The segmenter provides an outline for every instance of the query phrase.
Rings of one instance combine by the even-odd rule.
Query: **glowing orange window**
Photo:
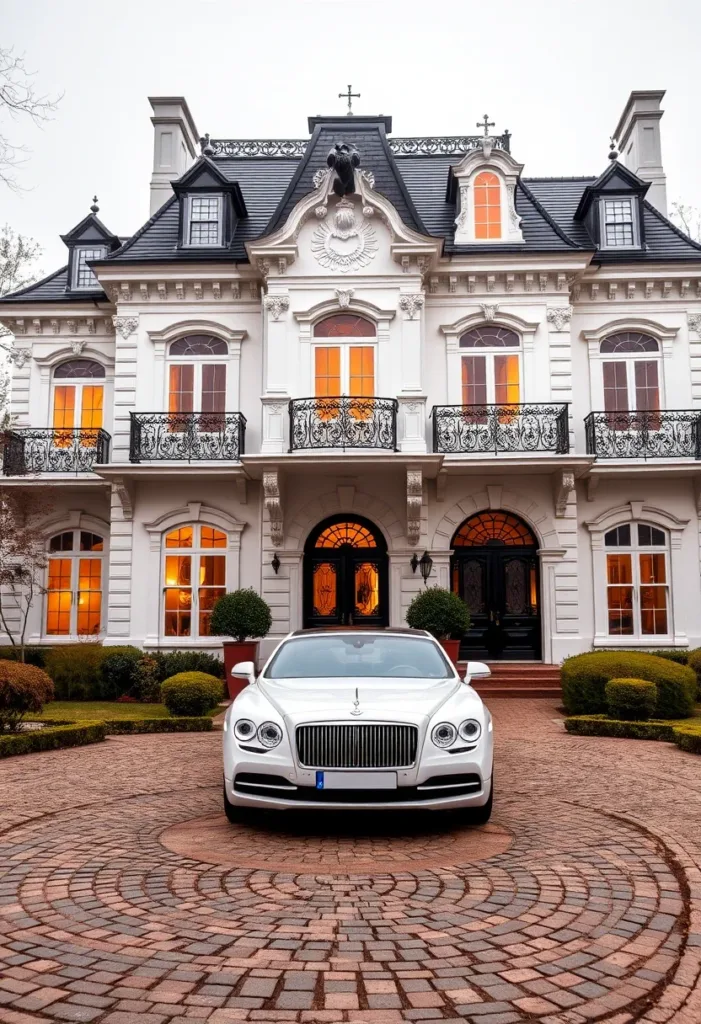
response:
[[[493,172],[483,171],[475,177],[474,188],[474,201],[475,235],[476,239],[501,239],[501,188],[499,179]]]
[[[336,346],[320,346],[315,349],[315,397],[338,397],[341,393],[340,360],[340,348]]]
[[[351,396],[358,396],[369,397],[374,395],[374,349],[370,346],[351,346],[350,351],[350,361],[349,390]]]
[[[518,403],[520,394],[519,377],[519,359],[518,355],[495,355],[494,360],[495,394],[495,401],[498,405],[503,404]]]

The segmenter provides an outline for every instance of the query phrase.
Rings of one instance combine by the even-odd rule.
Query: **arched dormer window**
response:
[[[355,314],[337,314],[316,322],[313,331],[314,363],[314,397],[336,397],[344,395],[370,397],[375,394],[376,358],[376,325],[369,320]]]
[[[222,413],[226,411],[227,385],[227,360],[229,352],[227,343],[219,338],[204,334],[190,334],[177,339],[170,344],[169,351],[168,398],[168,411],[172,413],[189,413],[193,412]]]
[[[485,324],[467,331],[458,341],[461,354],[462,404],[471,406],[516,404],[520,402],[521,356],[521,340],[514,331],[496,324]],[[480,350],[479,355],[471,352],[476,349]]]
[[[501,183],[496,174],[490,171],[482,171],[474,179],[474,227],[476,239],[498,239],[502,238]]]
[[[624,331],[607,336],[600,344],[600,354],[606,356],[602,363],[604,403],[604,412],[658,411],[660,407],[660,361],[659,342],[651,336],[635,331]]]
[[[71,447],[75,429],[80,430],[81,445],[95,447],[96,431],[103,427],[105,367],[92,359],[71,359],[56,366],[53,374],[51,421],[55,431],[54,444],[59,447]]]

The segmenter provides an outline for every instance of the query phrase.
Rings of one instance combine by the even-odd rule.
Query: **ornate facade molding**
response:
[[[573,308],[570,304],[565,306],[548,307],[546,314],[547,322],[553,326],[556,332],[561,332],[566,330],[571,321]]]
[[[499,309],[499,304],[492,304],[480,303],[480,308],[486,321],[492,321],[494,320]]]
[[[423,294],[418,293],[416,294],[402,294],[399,298],[399,308],[405,312],[407,319],[411,320],[415,319],[424,305],[425,299]]]
[[[374,230],[364,217],[358,222],[354,204],[345,197],[338,202],[329,222],[325,217],[313,233],[311,241],[311,250],[320,266],[345,273],[356,271],[367,266],[375,256],[378,249],[378,240]]]
[[[407,540],[413,547],[419,543],[421,528],[421,516],[423,492],[423,482],[422,471],[409,469],[406,474],[407,508]]]
[[[117,499],[122,509],[122,515],[125,520],[133,520],[133,497],[125,478],[121,477],[115,477],[112,481],[112,493]]]
[[[560,473],[556,474],[554,481],[554,494],[555,514],[557,518],[562,518],[565,516],[569,495],[575,488],[575,480],[574,473],[570,471],[563,471]]]
[[[75,339],[70,342],[70,346],[73,354],[77,356],[81,355],[88,341],[81,339]]]
[[[264,507],[268,515],[270,526],[270,536],[273,546],[278,547],[282,545],[284,537],[283,524],[283,514],[279,478],[277,470],[264,472],[263,481]]]
[[[283,295],[266,295],[264,301],[264,306],[270,313],[273,320],[278,321],[282,313],[289,309],[290,301],[289,296]]]
[[[139,318],[137,314],[136,316],[113,316],[112,321],[116,332],[125,340],[129,338],[131,334],[137,330],[139,322]]]
[[[18,349],[13,346],[8,353],[8,358],[13,365],[20,369],[24,367],[25,364],[31,356],[31,351],[27,348]]]
[[[701,313],[687,313],[687,319],[689,330],[697,333],[701,338]]]
[[[354,289],[350,289],[346,290],[336,289],[335,292],[340,308],[345,309],[349,308],[352,299],[354,295]]]

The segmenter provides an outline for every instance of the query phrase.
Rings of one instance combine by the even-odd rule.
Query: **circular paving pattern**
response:
[[[322,811],[321,821],[305,816],[301,822],[289,822],[289,815],[264,818],[253,826],[232,826],[221,813],[172,825],[161,834],[160,841],[168,849],[182,856],[214,864],[278,871],[309,872],[347,872],[371,874],[408,871],[482,860],[504,852],[510,847],[513,838],[505,828],[492,824],[476,829],[462,828],[454,821],[451,828],[434,815],[424,819],[423,830],[414,818],[403,816],[397,824],[383,816],[380,826],[371,821],[360,824],[347,816],[332,815]],[[370,832],[354,834],[368,824],[372,827]]]
[[[13,1010],[28,1012],[36,1019],[110,1021],[111,1013],[154,1014],[148,1021],[187,1014],[220,1023],[243,1019],[269,1020],[262,1011],[287,1011],[281,1019],[314,1021],[460,1019],[488,1024],[534,1021],[562,1024],[615,1016],[617,1024],[636,1019],[672,975],[683,943],[685,909],[682,892],[663,848],[645,832],[612,816],[539,798],[537,804],[499,799],[494,826],[474,831],[443,817],[391,819],[360,817],[353,826],[325,815],[303,825],[273,816],[254,826],[230,826],[221,815],[218,786],[168,796],[139,796],[80,811],[62,812],[14,828],[0,838],[0,978],[10,978]],[[44,985],[22,994],[22,964],[40,962]],[[114,1017],[114,1024],[137,1023],[136,1017]]]

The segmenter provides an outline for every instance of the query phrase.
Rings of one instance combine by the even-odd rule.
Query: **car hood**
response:
[[[470,690],[458,679],[434,680],[398,678],[361,678],[259,680],[258,685],[265,696],[282,716],[298,722],[341,720],[360,722],[374,720],[415,723],[421,719],[432,716],[450,697],[461,689]]]

